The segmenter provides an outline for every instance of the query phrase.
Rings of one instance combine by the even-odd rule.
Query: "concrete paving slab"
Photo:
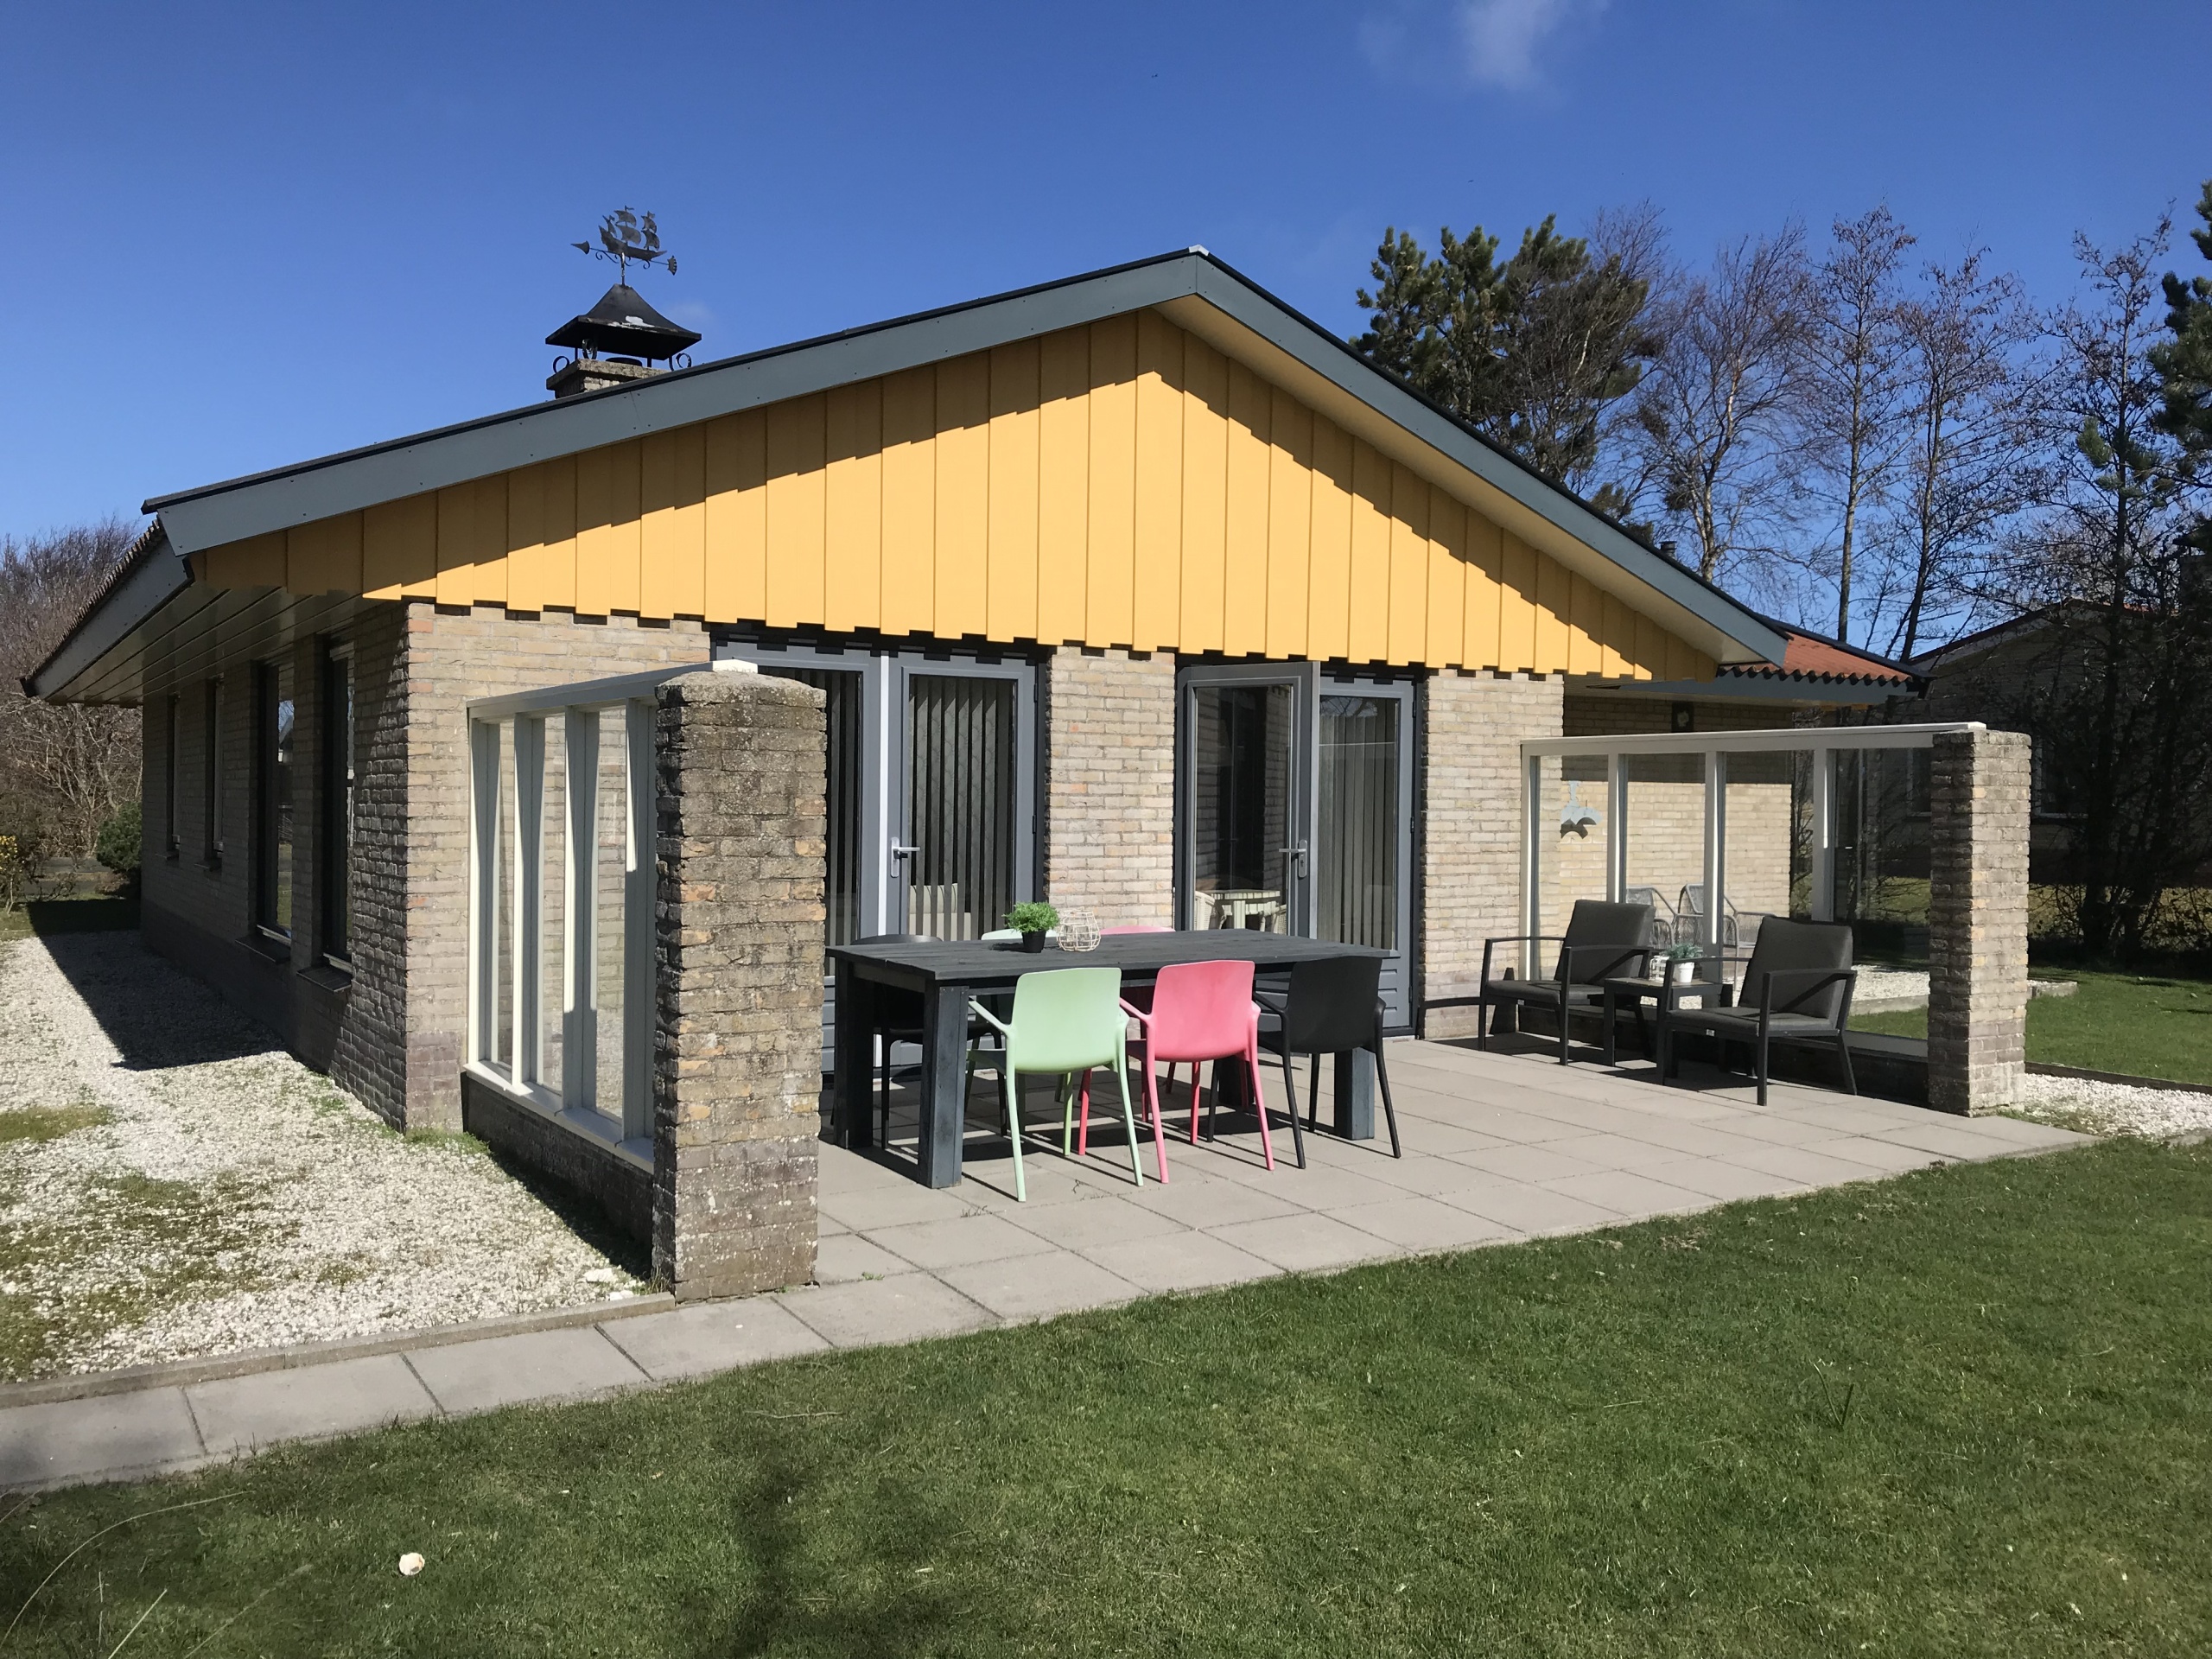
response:
[[[1783,1112],[1755,1111],[1739,1114],[1728,1123],[1729,1131],[1742,1139],[1775,1145],[1803,1145],[1835,1137],[1840,1132],[1827,1124],[1812,1122]]]
[[[1131,1300],[1145,1294],[1138,1286],[1116,1275],[1084,1255],[1057,1249],[1045,1254],[947,1268],[942,1276],[948,1284],[1002,1319],[1015,1321],[1038,1319],[1085,1309],[1108,1306]]]
[[[227,1454],[285,1441],[337,1435],[436,1414],[440,1406],[400,1354],[390,1354],[244,1376],[194,1385],[185,1391],[208,1452]]]
[[[976,1215],[870,1230],[864,1237],[919,1268],[929,1271],[1039,1252],[1053,1247],[1037,1235],[998,1215]]]
[[[1603,1165],[1569,1155],[1556,1145],[1532,1144],[1505,1146],[1493,1150],[1453,1155],[1450,1161],[1491,1175],[1514,1180],[1540,1182],[1597,1172]]]
[[[1152,1294],[1199,1289],[1274,1276],[1279,1270],[1274,1264],[1206,1233],[1186,1233],[1118,1242],[1083,1251],[1084,1255],[1114,1274]]]
[[[1402,1160],[1380,1160],[1371,1171],[1374,1179],[1395,1188],[1399,1194],[1433,1198],[1469,1191],[1499,1178],[1495,1171],[1454,1160],[1463,1154],[1449,1157],[1423,1157],[1412,1155],[1410,1147],[1408,1157]],[[1512,1147],[1516,1151],[1535,1151],[1538,1148]],[[1497,1150],[1509,1149],[1502,1144]]]
[[[1972,1120],[1976,1128],[2024,1147],[2040,1149],[2089,1144],[2096,1138],[2053,1125],[2001,1115]]]
[[[1362,1171],[1312,1164],[1306,1170],[1299,1170],[1294,1162],[1280,1163],[1265,1191],[1279,1191],[1286,1200],[1303,1210],[1328,1211],[1389,1201],[1402,1190]],[[1399,1162],[1388,1158],[1387,1151],[1376,1164]]]
[[[580,1400],[638,1385],[646,1380],[643,1371],[594,1326],[543,1332],[420,1350],[409,1357],[415,1370],[444,1411],[457,1414],[526,1402]]]
[[[773,1296],[758,1296],[737,1301],[696,1304],[662,1313],[608,1324],[601,1332],[648,1376],[659,1382],[715,1373],[829,1348],[827,1340],[799,1320]]]
[[[1614,1225],[1624,1218],[1617,1212],[1543,1186],[1502,1179],[1492,1185],[1442,1200],[1524,1234],[1539,1236]]]
[[[1993,1133],[1983,1127],[1984,1120],[1957,1118],[1946,1122],[1931,1115],[1929,1122],[1879,1127],[1859,1131],[1861,1136],[1954,1158],[1975,1159],[2005,1155],[2017,1149],[2018,1142],[2000,1130]]]
[[[827,1284],[854,1282],[863,1279],[918,1271],[913,1263],[892,1253],[868,1236],[857,1232],[818,1237],[816,1276],[817,1282]]]
[[[849,1285],[807,1287],[785,1293],[780,1300],[789,1312],[836,1347],[874,1346],[957,1334],[995,1323],[988,1311],[930,1274],[916,1274]]]
[[[1623,1135],[1602,1133],[1582,1135],[1546,1144],[1548,1148],[1599,1169],[1631,1170],[1675,1156],[1674,1150]]]
[[[1401,1253],[1391,1242],[1322,1213],[1241,1222],[1210,1230],[1215,1238],[1291,1272],[1334,1269]]]
[[[1187,1230],[1184,1224],[1158,1210],[1153,1188],[1142,1198],[1122,1201],[1093,1199],[1051,1206],[1009,1217],[1015,1224],[1063,1249],[1085,1249],[1098,1244]],[[1179,1185],[1192,1185],[1186,1177],[1166,1190],[1174,1191]]]
[[[1780,1175],[1765,1173],[1721,1160],[1693,1158],[1656,1164],[1639,1173],[1652,1179],[1725,1202],[1786,1195],[1808,1190],[1804,1183]]]
[[[1735,1133],[1726,1122],[1691,1122],[1656,1115],[1637,1114],[1634,1126],[1619,1131],[1623,1136],[1670,1153],[1686,1155],[1724,1156],[1744,1147],[1748,1137]]]
[[[1425,1197],[1409,1195],[1389,1203],[1366,1205],[1333,1212],[1334,1218],[1389,1243],[1402,1250],[1426,1252],[1461,1249],[1519,1237],[1514,1230],[1462,1208]]]
[[[1868,1166],[1884,1174],[1895,1174],[1955,1160],[1951,1157],[1900,1142],[1861,1135],[1848,1135],[1807,1144],[1802,1149],[1814,1154],[1834,1157]]]
[[[1611,1170],[1544,1183],[1552,1192],[1567,1195],[1633,1218],[1686,1212],[1711,1207],[1714,1201],[1711,1196],[1625,1170]]]
[[[1198,1181],[1177,1179],[1166,1186],[1148,1186],[1141,1202],[1147,1211],[1191,1227],[1202,1227],[1266,1217],[1297,1213],[1304,1207],[1287,1196],[1287,1179],[1299,1173],[1294,1166],[1270,1178],[1267,1185],[1250,1185],[1217,1178]]]
[[[131,1394],[17,1407],[0,1411],[0,1490],[90,1480],[109,1475],[188,1463],[203,1458],[204,1448],[181,1389],[163,1388]]]
[[[1808,1150],[1803,1146],[1777,1146],[1739,1154],[1726,1160],[1750,1168],[1798,1181],[1808,1186],[1828,1185],[1878,1178],[1885,1172],[1872,1166]]]
[[[903,1162],[896,1165],[879,1160],[879,1154],[859,1153],[823,1141],[817,1147],[818,1193],[825,1195],[858,1192],[887,1192],[902,1184],[912,1185],[911,1166]]]
[[[857,1230],[955,1217],[970,1213],[976,1206],[956,1189],[931,1189],[910,1179],[889,1190],[825,1194],[819,1199],[819,1210]]]

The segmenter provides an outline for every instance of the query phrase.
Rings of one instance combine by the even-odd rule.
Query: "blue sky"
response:
[[[9,8],[0,179],[15,247],[0,266],[9,396],[0,401],[0,533],[135,510],[143,497],[539,400],[553,353],[543,335],[596,297],[608,274],[568,247],[619,204],[655,208],[682,270],[643,283],[653,302],[702,331],[702,360],[1200,242],[1332,327],[1358,327],[1351,296],[1383,225],[1503,228],[1647,199],[1662,208],[1681,254],[1796,216],[1815,228],[1884,200],[1943,257],[1979,240],[2047,300],[2069,290],[2072,233],[2125,239],[2212,173],[2201,116],[2212,63],[2212,7],[2164,6],[2122,24],[2082,5],[1595,0],[1381,0],[1346,4],[1043,6],[118,5]]]

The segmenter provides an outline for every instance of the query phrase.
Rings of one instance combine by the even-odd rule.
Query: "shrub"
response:
[[[99,828],[94,853],[99,862],[118,874],[127,877],[135,874],[140,868],[142,846],[142,817],[140,803],[134,801],[124,804]]]

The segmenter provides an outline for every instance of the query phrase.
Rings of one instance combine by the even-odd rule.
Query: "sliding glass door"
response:
[[[1414,689],[1412,683],[1324,675],[1312,664],[1276,664],[1191,668],[1179,675],[1181,759],[1178,810],[1178,922],[1185,928],[1252,928],[1376,947],[1392,952],[1382,975],[1387,1020],[1395,1028],[1410,1025],[1412,766]]]
[[[835,944],[885,933],[919,933],[944,938],[973,938],[1001,926],[1007,907],[1034,894],[1036,801],[1035,671],[1031,664],[838,645],[744,643],[722,649],[769,673],[822,689],[827,702],[827,845],[825,944]],[[825,980],[825,1071],[835,1012]]]

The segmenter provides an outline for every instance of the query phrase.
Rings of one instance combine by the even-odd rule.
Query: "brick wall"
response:
[[[1088,908],[1103,925],[1173,924],[1175,659],[1172,655],[1067,647],[1054,652],[1039,673],[1045,734],[1044,893],[1055,906]]]
[[[826,835],[824,694],[798,683],[747,672],[685,675],[662,687],[655,722],[658,784],[653,1247],[655,1275],[683,1298],[743,1294],[813,1278],[817,1230],[816,1196]]]
[[[1425,999],[1473,994],[1478,988],[1484,938],[1514,934],[1520,928],[1522,817],[1519,743],[1561,733],[1562,686],[1560,681],[1466,674],[1439,674],[1427,683],[1424,780],[1422,965]],[[1439,1010],[1426,1020],[1427,1034],[1448,1037],[1473,1031],[1473,1009]]]
[[[469,762],[465,712],[467,702],[490,696],[706,661],[710,654],[707,634],[696,622],[643,626],[634,619],[511,614],[489,605],[459,613],[411,601],[405,613],[404,793],[378,795],[358,838],[387,869],[381,880],[398,874],[404,892],[404,1092],[398,1113],[372,1101],[408,1127],[459,1128],[461,1121],[459,1078],[467,1033]]]
[[[1931,764],[1929,1055],[1929,1104],[1969,1116],[1993,1112],[2013,1102],[2024,1066],[2024,1022],[2027,1001],[2027,923],[2030,741],[2021,733],[1980,731],[1936,734]]]

